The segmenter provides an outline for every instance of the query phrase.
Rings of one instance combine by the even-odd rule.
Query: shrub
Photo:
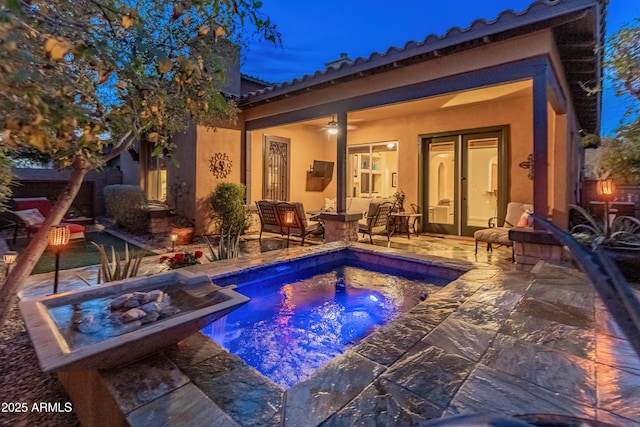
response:
[[[11,163],[11,159],[2,151],[0,151],[0,212],[5,210],[10,199],[12,195],[11,187],[10,187],[12,180]]]
[[[230,234],[237,235],[243,234],[249,226],[249,219],[248,214],[244,206],[244,201],[245,189],[244,185],[224,182],[217,185],[215,189],[210,196],[210,204],[213,211],[213,215],[219,231],[220,235],[226,235]]]
[[[210,204],[213,211],[213,216],[220,234],[220,238],[218,246],[218,253],[216,256],[213,246],[207,238],[207,242],[211,253],[211,260],[236,258],[239,254],[239,236],[245,232],[249,225],[249,217],[244,205],[245,186],[241,184],[225,183],[220,183],[212,193],[210,197]]]
[[[136,186],[124,185],[109,185],[104,188],[103,192],[105,199],[105,205],[107,214],[115,220],[115,224],[135,233],[145,233],[147,229],[147,216],[148,216],[146,195],[142,189]]]

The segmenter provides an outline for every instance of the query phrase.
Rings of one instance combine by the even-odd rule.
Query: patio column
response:
[[[336,197],[336,213],[322,213],[320,218],[324,221],[325,227],[325,242],[343,241],[346,242],[358,240],[358,222],[362,217],[362,213],[352,214],[348,214],[346,200],[347,194],[346,190],[347,170],[347,113],[343,111],[337,114],[338,129],[337,140],[336,167],[337,186]]]
[[[544,67],[544,71],[533,76],[533,142],[534,174],[533,197],[534,212],[546,219],[548,214],[548,122],[547,107],[548,103],[547,94],[547,84],[546,71],[547,67]],[[534,224],[534,229],[543,229],[540,225]]]
[[[341,213],[346,213],[346,200],[347,156],[347,113],[343,111],[337,114],[338,130],[337,138],[336,175],[337,180],[336,205],[336,212]]]

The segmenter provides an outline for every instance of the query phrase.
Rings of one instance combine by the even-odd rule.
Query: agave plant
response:
[[[208,246],[211,256],[206,256],[211,262],[219,260],[237,258],[239,255],[239,248],[240,234],[229,233],[227,234],[221,234],[217,247],[217,253],[216,255],[215,245],[208,236],[203,236]]]
[[[615,248],[636,249],[640,250],[640,220],[634,217],[626,216],[617,216],[608,225],[604,222],[609,219],[604,217],[603,221],[599,221],[592,217],[586,210],[579,206],[573,205],[569,205],[570,213],[570,223],[572,227],[570,231],[573,237],[580,242],[587,245],[596,246],[602,245]]]
[[[128,244],[125,243],[125,254],[122,260],[112,245],[111,250],[111,260],[107,257],[107,252],[104,245],[91,242],[98,250],[100,254],[101,264],[98,272],[97,283],[98,284],[121,280],[137,276],[141,262],[144,257],[144,251],[137,252],[129,251]],[[89,286],[92,286],[84,277],[77,276]]]

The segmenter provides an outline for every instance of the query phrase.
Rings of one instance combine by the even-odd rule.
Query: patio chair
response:
[[[307,219],[303,204],[298,202],[291,203],[287,202],[279,202],[275,204],[278,219],[281,223],[282,229],[282,234],[287,234],[287,245],[288,247],[290,236],[291,234],[300,236],[302,239],[301,246],[303,246],[307,235],[314,233],[323,233],[324,231],[323,225],[318,221]],[[288,225],[285,221],[288,212],[293,212],[292,217],[293,221]]]
[[[394,205],[393,203],[387,202],[382,203],[371,203],[369,206],[369,210],[366,218],[366,222],[360,222],[358,231],[364,235],[368,234],[370,239],[370,243],[373,244],[372,237],[373,234],[386,234],[388,242],[390,240],[389,221],[390,215],[389,215]]]
[[[477,255],[478,246],[478,242],[487,242],[487,251],[493,251],[493,244],[508,246],[512,246],[512,260],[514,260],[513,247],[513,243],[509,238],[509,229],[516,227],[529,227],[532,225],[528,217],[527,212],[533,212],[533,205],[524,203],[513,202],[509,202],[507,206],[506,218],[491,217],[488,221],[488,228],[475,231],[474,235],[475,241],[475,252]]]
[[[269,200],[262,200],[256,202],[257,209],[261,225],[259,237],[259,241],[261,241],[263,231],[266,231],[279,234],[283,234],[281,224],[275,206],[276,202]]]
[[[46,197],[34,197],[32,198],[13,198],[15,209],[12,213],[18,218],[26,230],[28,239],[40,229],[46,217],[49,213],[51,209],[51,203]],[[77,223],[67,222],[64,220],[58,225],[70,227],[70,240],[79,239],[83,239],[86,246],[85,231],[85,227]],[[14,244],[16,237],[17,233],[14,233]]]

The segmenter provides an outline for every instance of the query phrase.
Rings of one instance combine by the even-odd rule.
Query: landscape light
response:
[[[61,247],[65,245],[69,242],[70,238],[70,230],[68,226],[52,226],[49,232],[48,239],[48,243],[55,247],[55,267],[54,284],[53,293],[56,294],[58,287],[59,260]]]
[[[170,239],[172,243],[172,252],[176,251],[175,250],[175,242],[176,242],[178,238],[178,234],[174,232],[170,234]]]
[[[16,251],[7,251],[3,256],[4,263],[7,265],[7,269],[6,274],[8,277],[10,269],[11,265],[12,264],[16,261],[18,254]]]
[[[283,218],[283,222],[287,227],[287,249],[289,246],[289,242],[290,228],[294,223],[294,215],[295,215],[293,210],[289,210],[284,212]]]

